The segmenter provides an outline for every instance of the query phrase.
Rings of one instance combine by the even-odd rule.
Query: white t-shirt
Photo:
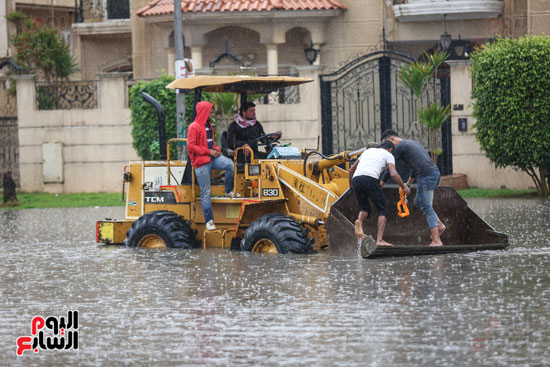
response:
[[[388,163],[391,163],[395,165],[395,160],[393,155],[386,150],[381,148],[369,148],[362,153],[359,159],[359,162],[353,177],[356,177],[360,175],[364,175],[378,179],[383,171],[384,171]]]

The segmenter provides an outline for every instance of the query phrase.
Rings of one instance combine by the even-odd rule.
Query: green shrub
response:
[[[141,97],[141,92],[146,92],[158,101],[164,109],[166,120],[166,140],[177,137],[176,126],[176,95],[175,90],[165,88],[169,83],[175,79],[172,76],[164,75],[157,79],[149,81],[139,81],[131,87],[129,95],[131,115],[133,145],[140,157],[144,160],[154,160],[159,159],[158,131],[157,116],[155,109]],[[193,98],[193,93],[186,93],[186,127],[190,124],[192,116]],[[172,144],[170,153],[171,157],[176,157],[176,144]]]
[[[158,101],[164,109],[166,120],[166,139],[177,138],[176,125],[176,95],[175,90],[165,88],[175,78],[166,74],[159,78],[149,81],[139,81],[130,88],[129,95],[132,129],[133,145],[140,157],[144,160],[157,160],[159,156],[157,117],[155,109],[141,97],[141,91],[146,92]],[[239,102],[238,94],[232,93],[202,93],[201,99],[213,103],[216,109],[216,120],[220,121],[216,127],[216,121],[211,121],[215,127],[215,139],[220,147],[219,138],[222,131],[226,129],[238,110]],[[194,92],[188,92],[186,96],[186,129],[192,121],[192,113],[194,101]],[[176,144],[171,144],[170,158],[176,157]],[[261,95],[249,95],[247,100],[252,101],[262,97]]]
[[[423,126],[428,126],[428,139],[431,156],[433,160],[437,163],[437,156],[442,153],[436,154],[437,146],[437,133],[451,114],[450,106],[443,107],[439,103],[435,102],[428,106],[422,108],[421,101],[421,97],[432,78],[435,78],[439,67],[448,57],[448,53],[436,49],[432,54],[424,53],[426,62],[417,62],[404,66],[401,70],[398,76],[402,83],[411,90],[416,98],[416,112],[419,122],[421,123],[419,131],[419,138],[422,143],[423,139]]]
[[[473,97],[474,101],[473,110],[478,122],[473,126],[477,129],[476,137],[488,158],[498,167],[509,166],[528,173],[535,183],[539,194],[548,197],[548,187],[546,179],[549,175],[550,159],[550,83],[550,38],[543,36],[527,36],[515,40],[501,38],[476,50],[472,57],[472,75],[474,79]]]
[[[38,86],[36,93],[38,108],[40,110],[52,110],[56,109],[57,105],[57,95],[53,89],[49,86]]]

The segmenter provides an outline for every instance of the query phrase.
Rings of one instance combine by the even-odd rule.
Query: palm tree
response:
[[[399,79],[403,82],[404,85],[410,89],[416,98],[416,109],[420,124],[419,137],[420,141],[423,141],[424,130],[423,126],[428,125],[428,139],[433,159],[435,150],[437,131],[450,115],[450,108],[443,108],[438,103],[434,103],[424,111],[421,105],[421,97],[429,83],[431,79],[437,75],[437,71],[439,67],[448,57],[448,53],[437,50],[432,54],[425,53],[426,62],[416,62],[403,67],[399,75]],[[421,118],[421,114],[426,117],[433,120],[436,116],[442,117],[447,109],[449,110],[449,114],[441,123],[438,127],[430,127],[426,119]]]
[[[430,133],[429,136],[429,140],[430,152],[433,160],[437,165],[437,157],[441,152],[438,153],[436,148],[437,144],[437,135],[436,133],[450,116],[451,114],[451,110],[450,105],[442,106],[439,103],[435,102],[426,107],[422,107],[418,112],[418,115],[420,122],[428,127]]]
[[[219,138],[222,132],[226,130],[233,119],[235,114],[238,112],[239,98],[238,94],[234,93],[226,93],[212,92],[214,93],[209,93],[207,98],[214,106],[216,110],[217,119],[216,124],[216,131]]]
[[[416,111],[419,111],[421,107],[421,97],[432,75],[432,70],[429,64],[416,62],[417,63],[410,64],[404,67],[399,75],[399,77],[403,84],[410,89],[416,98]],[[423,141],[423,136],[424,134],[422,125],[420,125],[419,136],[420,141]]]

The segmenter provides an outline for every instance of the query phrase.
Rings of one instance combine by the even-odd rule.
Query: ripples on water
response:
[[[510,233],[511,245],[509,250],[467,254],[371,260],[331,258],[325,253],[312,256],[255,254],[219,250],[157,251],[98,246],[95,242],[95,221],[107,217],[123,217],[123,208],[53,209],[0,212],[0,242],[2,249],[0,275],[0,365],[82,365],[235,366],[240,365],[279,366],[478,366],[550,366],[550,287],[550,203],[537,200],[470,200],[471,207],[498,230]],[[76,351],[42,351],[15,357],[17,336],[30,335],[30,322],[33,316],[65,315],[70,308],[80,311],[80,349]]]

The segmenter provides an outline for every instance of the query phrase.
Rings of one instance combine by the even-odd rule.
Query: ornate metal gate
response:
[[[17,117],[6,117],[0,116],[0,175],[8,171],[11,171],[14,178],[17,183],[19,182],[18,147]]]
[[[323,153],[327,155],[340,151],[364,147],[367,142],[380,141],[381,133],[385,130],[391,128],[397,131],[400,137],[419,140],[427,149],[428,145],[428,130],[416,120],[416,98],[408,88],[403,85],[398,76],[402,67],[417,60],[415,60],[405,55],[387,52],[378,52],[358,58],[334,73],[321,76],[322,129]],[[443,105],[450,104],[450,87],[448,73],[439,73],[438,77],[431,83],[421,98],[421,105],[427,105],[437,100]],[[443,152],[438,161],[438,165],[443,175],[452,173],[452,154],[450,121],[446,121],[438,135],[438,146]]]
[[[15,102],[15,98],[5,93],[0,93],[0,99],[2,103],[0,110],[0,179],[5,172],[11,171],[16,183],[19,184],[19,156],[18,135],[17,114]]]

